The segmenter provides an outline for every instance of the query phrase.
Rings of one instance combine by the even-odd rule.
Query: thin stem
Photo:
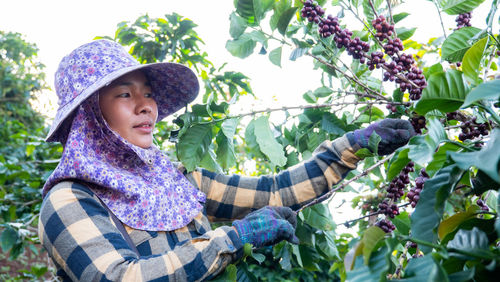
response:
[[[392,7],[390,1],[391,0],[387,0],[386,3],[387,3],[390,19],[390,21],[391,25],[395,25],[394,19],[393,18]],[[397,34],[395,28],[393,32],[395,38],[396,36],[397,38]]]
[[[446,32],[442,18],[440,9],[436,1],[436,0],[431,1],[433,2],[437,10],[441,25],[443,32],[445,38],[447,38]]]
[[[352,220],[346,221],[338,225],[346,225],[344,226],[349,227],[352,222],[356,222],[362,219],[373,216],[381,214],[382,213],[379,209],[379,211],[374,212],[364,216],[362,216],[358,218]],[[410,203],[406,203],[398,206],[398,208],[406,207],[406,206],[410,205]]]
[[[304,209],[319,203],[327,199],[334,193],[339,190],[343,189],[351,183],[356,181],[365,176],[370,172],[382,165],[390,159],[391,159],[394,154],[395,153],[392,153],[365,170],[363,172],[344,182],[340,185],[329,191],[323,195],[317,198],[305,205],[300,208],[295,212],[299,213]]]
[[[336,66],[327,62],[321,58],[310,53],[305,54],[317,60],[321,63],[327,66],[336,71],[340,72],[343,76],[359,85],[360,86],[365,90],[368,92],[372,93],[372,95],[376,96],[381,99],[383,100],[387,100],[389,99],[383,96],[382,96],[375,91],[371,89],[356,78],[350,76]]]
[[[300,109],[304,110],[307,109],[313,109],[333,107],[339,106],[356,105],[369,105],[369,106],[377,104],[403,105],[406,103],[402,102],[397,102],[382,100],[377,100],[373,101],[361,101],[345,102],[322,104],[309,105],[295,106],[275,108],[268,108],[260,110],[255,110],[250,112],[232,116],[228,116],[218,119],[214,119],[210,121],[202,122],[196,124],[211,124],[223,121],[229,119],[237,118],[241,118],[247,116],[255,115],[261,113],[268,113],[278,111],[284,111]],[[361,97],[366,95],[360,94]],[[355,92],[350,93],[356,93],[357,96],[359,94]]]

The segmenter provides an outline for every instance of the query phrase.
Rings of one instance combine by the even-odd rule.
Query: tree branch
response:
[[[305,54],[317,60],[321,63],[336,71],[340,72],[342,75],[353,82],[354,82],[360,86],[368,92],[372,93],[372,95],[376,96],[381,99],[383,100],[387,100],[389,99],[383,96],[382,96],[375,91],[371,89],[356,78],[350,76],[341,70],[336,66],[327,62],[321,58],[312,54],[308,52],[308,53]]]
[[[438,14],[440,21],[443,32],[445,39],[447,38],[446,32],[442,18],[440,9],[436,1],[437,0],[432,0],[432,1],[434,4],[438,13]]]
[[[392,153],[365,170],[363,172],[344,182],[340,185],[333,189],[329,191],[325,194],[317,198],[305,205],[300,208],[295,212],[299,213],[304,209],[319,203],[329,198],[335,192],[345,188],[347,186],[353,182],[354,182],[365,176],[370,172],[383,164],[387,161],[391,159],[394,154],[395,153]]]

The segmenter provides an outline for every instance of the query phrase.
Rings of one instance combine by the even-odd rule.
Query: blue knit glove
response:
[[[359,129],[354,131],[351,136],[354,142],[361,146],[363,148],[368,148],[368,141],[372,133],[375,132],[382,138],[378,146],[378,155],[386,155],[391,153],[400,147],[408,143],[409,139],[415,135],[415,132],[410,122],[406,120],[396,119],[385,119],[370,125],[364,129]]]
[[[295,235],[296,219],[296,213],[288,207],[273,207],[267,206],[265,207],[250,213],[241,220],[235,220],[232,225],[234,226],[238,233],[239,237],[244,244],[249,243],[258,248],[264,246],[272,245],[281,241],[282,240],[286,240],[297,245],[299,243],[298,239]]]

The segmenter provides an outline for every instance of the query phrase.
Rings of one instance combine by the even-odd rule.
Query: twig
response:
[[[393,18],[392,7],[390,1],[390,0],[385,1],[387,2],[388,9],[390,18],[391,25],[395,25],[394,19]],[[398,38],[397,37],[397,34],[395,29],[394,28],[393,33],[394,37]]]
[[[434,4],[437,10],[439,17],[441,25],[445,39],[447,38],[446,32],[442,18],[440,9],[436,1],[437,0],[432,0],[432,1]]]
[[[350,225],[352,222],[356,222],[362,219],[373,216],[378,215],[382,213],[383,212],[379,210],[379,211],[374,212],[364,216],[362,216],[358,218],[351,220],[349,220],[339,224],[337,225],[345,225],[346,227],[350,227]],[[410,205],[410,203],[406,203],[398,206],[398,208],[406,207],[406,206]]]
[[[365,176],[370,172],[383,164],[390,159],[391,159],[394,154],[395,153],[392,153],[365,170],[363,172],[344,182],[340,185],[329,191],[323,195],[317,198],[303,206],[296,211],[298,213],[302,211],[304,209],[319,203],[327,199],[334,193],[344,188],[353,182],[356,181]]]
[[[268,113],[278,111],[283,111],[299,109],[305,110],[306,109],[313,109],[333,107],[339,106],[356,105],[366,105],[371,106],[377,104],[403,105],[407,104],[403,102],[398,102],[382,100],[375,100],[373,101],[359,101],[347,102],[333,103],[323,104],[307,105],[286,107],[274,108],[268,108],[260,110],[255,110],[250,112],[232,116],[227,116],[223,118],[218,119],[214,119],[210,121],[195,123],[198,124],[210,124],[222,121],[229,119],[237,118],[241,118],[247,116],[255,115],[261,113]]]
[[[370,0],[368,1],[371,8],[374,13],[374,14],[377,19],[378,15],[377,12],[374,6],[373,5],[372,1]]]
[[[332,69],[341,73],[348,79],[354,82],[360,86],[368,92],[372,92],[372,95],[376,96],[383,100],[387,100],[389,99],[383,96],[382,96],[375,91],[371,89],[360,81],[355,78],[350,76],[341,70],[336,66],[327,62],[324,60],[310,53],[306,53],[306,55],[310,56],[315,59],[319,61],[321,63],[331,68]]]

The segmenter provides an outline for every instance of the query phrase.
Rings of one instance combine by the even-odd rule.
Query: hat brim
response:
[[[191,102],[197,97],[199,90],[199,84],[196,75],[187,67],[183,65],[175,63],[154,63],[150,64],[140,64],[122,68],[108,74],[85,89],[77,96],[64,105],[60,105],[46,139],[47,142],[57,142],[66,139],[61,137],[66,136],[70,126],[75,109],[89,97],[101,88],[106,86],[116,79],[128,73],[138,70],[144,70],[151,86],[154,98],[158,106],[158,121],[177,111]]]

